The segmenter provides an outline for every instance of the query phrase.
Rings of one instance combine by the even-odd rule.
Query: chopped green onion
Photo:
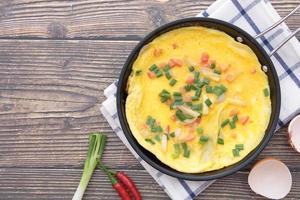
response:
[[[181,96],[183,95],[179,92],[175,92],[174,91],[173,96]]]
[[[151,71],[153,71],[159,68],[157,66],[156,64],[153,64],[149,69]]]
[[[181,121],[183,121],[187,119],[193,119],[193,117],[191,115],[185,114],[180,110],[177,110],[175,114],[178,120],[179,119]]]
[[[162,103],[167,101],[167,100],[171,99],[171,94],[166,90],[164,89],[159,93],[160,99]]]
[[[172,78],[172,77],[169,71],[167,71],[166,70],[165,75],[168,80]]]
[[[213,89],[213,93],[217,95],[218,96],[220,96],[227,91],[227,88],[225,86],[221,85],[217,86],[216,85]]]
[[[163,132],[163,130],[161,126],[157,126],[157,131],[159,132]]]
[[[145,141],[153,145],[156,143],[151,139],[147,138],[146,138]]]
[[[189,68],[188,68],[190,72],[193,72],[195,70],[194,66],[189,66]]]
[[[174,147],[175,152],[172,154],[172,156],[174,159],[178,158],[181,152],[180,145],[179,144],[175,144],[173,145]]]
[[[203,106],[202,104],[196,104],[191,106],[192,110],[199,111],[201,111]]]
[[[201,89],[199,88],[197,88],[195,94],[196,97],[200,97],[201,93]]]
[[[210,85],[206,85],[206,92],[208,93],[212,93],[213,91],[212,87]]]
[[[163,71],[167,72],[168,71],[171,69],[169,65],[167,64],[163,69]]]
[[[227,119],[223,121],[221,125],[222,128],[226,126],[230,121],[231,120]]]
[[[239,150],[239,151],[244,150],[244,145],[242,144],[237,144],[236,143],[235,148]]]
[[[212,71],[216,74],[219,74],[220,76],[221,72],[221,71],[217,69],[215,69]]]
[[[196,131],[199,135],[203,133],[203,128],[199,127],[196,129]]]
[[[199,140],[199,143],[202,144],[206,143],[209,139],[209,137],[204,135],[202,135]]]
[[[137,70],[135,73],[136,77],[137,76],[141,75],[142,71],[143,70]]]
[[[184,152],[183,155],[184,157],[188,158],[190,154],[190,151],[186,143],[184,142],[185,143],[181,143],[182,148]]]
[[[194,79],[197,80],[199,79],[200,72],[196,71],[194,73]]]
[[[156,76],[157,77],[161,77],[163,75],[161,71],[160,70],[155,72]]]
[[[265,88],[263,91],[265,97],[268,97],[270,94],[268,88]]]
[[[154,125],[156,120],[150,116],[148,116],[146,122],[147,125],[151,127]]]
[[[192,90],[197,90],[197,87],[193,84],[190,86]]]
[[[190,107],[194,106],[193,105],[192,102],[185,102],[186,105]]]
[[[169,134],[170,136],[170,137],[174,138],[175,136],[175,132],[173,132]]]
[[[206,99],[205,102],[205,103],[209,108],[212,104],[212,103],[210,99]]]
[[[211,69],[215,69],[216,65],[215,63],[211,63],[210,67]]]
[[[224,145],[224,139],[220,138],[218,138],[217,141],[218,144],[223,145]]]
[[[207,85],[210,83],[210,79],[206,77],[205,77],[202,82]]]
[[[239,150],[237,149],[232,149],[232,152],[234,157],[238,157],[239,155]]]
[[[153,138],[158,142],[162,141],[161,140],[161,136],[160,135],[157,135]]]
[[[178,102],[178,101],[182,101],[182,96],[180,92],[174,92],[173,94],[174,100]]]
[[[236,128],[235,122],[231,121],[229,123],[230,128],[232,129]]]
[[[184,87],[186,91],[190,91],[191,89],[191,85],[187,85]]]
[[[232,119],[232,120],[234,123],[238,121],[238,116],[239,115],[235,114]]]
[[[202,88],[205,84],[204,82],[198,82],[197,85],[198,88]]]
[[[192,96],[192,101],[195,101],[199,99],[200,98],[196,96]]]
[[[173,79],[169,82],[170,87],[171,86],[174,86],[177,82],[177,80]]]
[[[184,102],[182,101],[175,101],[170,107],[170,109],[174,109],[175,107],[180,105],[184,105]]]

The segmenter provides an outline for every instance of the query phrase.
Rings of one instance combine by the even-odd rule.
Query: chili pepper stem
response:
[[[100,162],[99,163],[99,168],[104,171],[104,172],[108,174],[109,173],[113,175],[116,175],[118,173],[116,171],[109,169],[104,165]]]

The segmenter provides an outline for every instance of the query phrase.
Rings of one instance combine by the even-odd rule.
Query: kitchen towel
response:
[[[218,19],[229,22],[243,29],[254,36],[261,32],[279,20],[280,16],[272,6],[268,0],[218,0],[197,16],[202,17],[209,17]],[[113,130],[142,165],[169,196],[172,200],[188,200],[192,199],[215,181],[190,181],[174,178],[160,172],[153,168],[140,158],[137,154],[131,147],[126,139],[120,126],[117,114],[115,94],[117,81],[104,90],[104,94],[107,98],[102,104],[100,110],[109,123]],[[282,101],[281,106],[280,117],[277,128],[281,127],[300,111],[300,46],[299,41],[295,38],[293,38],[271,57],[274,64],[280,80]],[[257,40],[264,48],[268,52],[272,51],[280,42],[288,36],[291,32],[285,23],[284,23]]]

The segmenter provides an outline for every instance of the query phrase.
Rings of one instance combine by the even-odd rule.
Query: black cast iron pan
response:
[[[205,181],[220,178],[235,173],[253,161],[266,146],[272,137],[277,124],[280,108],[280,89],[278,77],[270,57],[255,39],[243,30],[229,23],[215,19],[195,17],[193,18],[180,19],[164,25],[156,29],[146,36],[134,49],[129,56],[121,72],[118,84],[117,95],[117,106],[120,123],[126,137],[130,144],[140,157],[153,167],[162,172],[171,176],[188,180]],[[217,170],[201,173],[183,173],[171,168],[160,161],[151,153],[142,147],[136,140],[131,132],[126,118],[125,105],[127,94],[126,87],[128,78],[131,72],[132,65],[137,57],[141,48],[149,43],[158,36],[172,30],[183,27],[187,27],[190,26],[201,26],[222,31],[235,38],[242,38],[242,42],[251,48],[258,58],[262,66],[266,66],[264,70],[268,78],[270,89],[270,94],[272,109],[270,120],[264,136],[262,140],[258,146],[243,159],[239,162],[230,166]]]

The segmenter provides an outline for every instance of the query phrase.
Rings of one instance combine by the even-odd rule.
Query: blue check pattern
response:
[[[253,36],[261,32],[281,18],[279,16],[272,6],[269,1],[263,0],[218,0],[206,9],[197,16],[215,18],[223,20],[239,26]],[[204,182],[198,181],[190,181],[174,178],[160,172],[153,168],[140,158],[137,154],[131,147],[126,139],[120,126],[117,114],[115,98],[117,81],[105,89],[104,93],[107,99],[102,104],[100,110],[114,131],[141,164],[162,188],[169,196],[172,200],[191,200],[215,181],[208,181]],[[280,80],[282,99],[280,118],[277,128],[279,128],[285,124],[300,111],[300,45],[297,39],[293,38],[283,47],[279,51],[273,55],[272,60],[274,64]],[[267,52],[271,51],[291,32],[285,24],[283,24],[257,40],[264,47]]]

